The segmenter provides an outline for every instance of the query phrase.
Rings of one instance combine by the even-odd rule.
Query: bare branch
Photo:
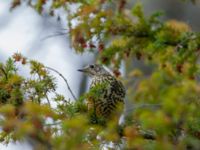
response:
[[[67,32],[59,32],[54,34],[53,34],[46,37],[42,38],[42,41],[47,40],[47,39],[59,36],[69,35],[68,34]]]
[[[47,100],[49,106],[51,107],[51,104],[49,98],[45,92],[45,96]]]
[[[6,72],[2,66],[0,68],[6,79],[8,79],[8,76]]]
[[[59,72],[53,68],[45,66],[45,68],[49,69],[49,70],[53,71],[59,75],[65,82],[69,91],[74,99],[76,100],[77,99],[73,92],[72,91],[70,87],[66,78]]]

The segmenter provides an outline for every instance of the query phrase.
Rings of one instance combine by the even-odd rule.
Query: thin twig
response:
[[[125,110],[126,113],[128,113],[132,111],[135,111],[135,109],[143,109],[147,108],[152,109],[156,109],[161,108],[162,104],[139,104],[141,105],[133,106]]]
[[[8,79],[8,76],[6,72],[2,66],[0,69],[1,69],[3,74],[4,74],[5,78]]]
[[[45,96],[47,100],[49,106],[51,107],[51,104],[48,96],[46,92],[45,95]]]
[[[53,37],[59,36],[63,36],[68,34],[68,32],[64,33],[66,32],[61,33],[63,32],[58,33],[60,32],[56,33],[52,35],[50,35],[46,37],[42,38],[42,41],[46,40]]]
[[[65,82],[69,91],[74,99],[76,100],[77,99],[73,92],[72,91],[70,87],[66,78],[59,72],[53,68],[45,66],[45,68],[49,69],[49,70],[53,71],[59,75]]]

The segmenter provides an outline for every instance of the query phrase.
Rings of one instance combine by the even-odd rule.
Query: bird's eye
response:
[[[94,68],[94,65],[90,65],[90,68]]]

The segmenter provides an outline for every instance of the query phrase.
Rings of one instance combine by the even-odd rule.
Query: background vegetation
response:
[[[116,77],[121,78],[126,86],[127,92],[126,101],[134,105],[126,109],[124,122],[118,126],[119,115],[106,123],[106,125],[96,124],[92,124],[88,116],[85,104],[85,98],[95,93],[92,91],[78,98],[70,100],[56,92],[56,84],[55,79],[49,72],[55,70],[35,61],[24,57],[20,54],[16,53],[4,63],[0,63],[0,112],[1,114],[0,123],[2,130],[0,133],[1,142],[8,143],[13,140],[16,141],[22,141],[27,140],[34,145],[34,149],[102,149],[106,147],[116,149],[199,149],[200,145],[200,111],[198,110],[200,103],[200,87],[198,82],[199,74],[200,33],[193,31],[186,23],[174,20],[161,21],[162,12],[154,12],[148,16],[144,15],[143,8],[141,3],[136,3],[131,7],[126,5],[128,1],[124,0],[113,1],[111,0],[73,0],[69,1],[65,0],[54,0],[50,3],[46,0],[41,0],[35,1],[29,0],[27,4],[35,9],[38,13],[42,15],[44,7],[48,4],[49,14],[53,16],[55,11],[62,8],[66,11],[67,15],[69,33],[73,47],[77,54],[89,51],[96,54],[96,61],[111,68]],[[29,67],[30,73],[29,77],[24,77],[18,73],[17,65]],[[137,60],[147,67],[149,71],[148,76],[144,69],[139,67],[133,67],[133,60]],[[122,63],[125,67],[126,73],[125,77],[121,77],[119,69]],[[11,7],[13,9],[22,3],[20,0],[14,0]],[[52,107],[52,102],[57,104]]]

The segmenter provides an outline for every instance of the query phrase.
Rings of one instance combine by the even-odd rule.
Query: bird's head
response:
[[[83,72],[90,76],[95,76],[104,75],[108,75],[109,73],[110,72],[106,71],[104,67],[98,64],[93,64],[89,65],[83,68],[84,69],[80,69],[77,71]]]

